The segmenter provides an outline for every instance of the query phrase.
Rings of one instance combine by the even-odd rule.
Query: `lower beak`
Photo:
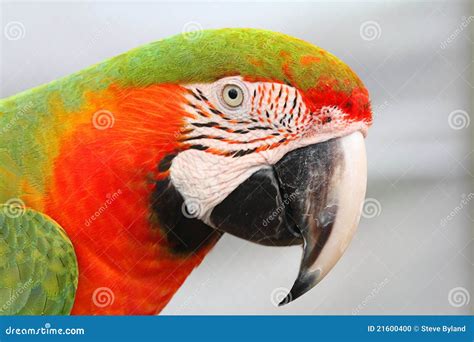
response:
[[[288,153],[274,166],[258,171],[243,183],[213,210],[210,218],[213,226],[217,229],[260,244],[283,246],[303,244],[303,254],[298,276],[288,295],[279,305],[288,303],[304,294],[321,281],[341,257],[352,238],[359,221],[365,195],[367,171],[364,138],[359,131],[347,136],[301,148]]]

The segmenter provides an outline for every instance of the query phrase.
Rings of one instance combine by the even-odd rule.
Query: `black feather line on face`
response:
[[[158,171],[160,172],[164,172],[168,171],[171,166],[172,160],[178,155],[175,153],[171,154],[169,154],[164,157],[160,162],[158,166]]]
[[[196,145],[191,145],[190,144],[189,149],[194,149],[204,151],[208,149],[210,147],[199,144],[194,144]]]
[[[203,100],[194,92],[195,91],[189,90],[189,91],[190,93],[196,100],[201,101]]]
[[[254,127],[250,127],[246,128],[250,131],[255,130],[271,130],[272,128],[265,126],[252,126]]]
[[[182,139],[181,142],[196,140],[202,139],[219,140],[224,140],[224,137],[218,136],[199,135],[198,135],[197,136],[189,137]]]
[[[204,123],[190,123],[194,126],[199,128],[202,127],[217,127],[219,124],[216,122],[208,122]]]
[[[241,134],[246,134],[250,132],[248,131],[243,129],[239,129],[232,132],[234,133]]]
[[[222,115],[223,113],[218,110],[213,108],[209,108],[209,110],[213,113],[217,115]]]
[[[151,197],[152,221],[157,222],[161,230],[164,234],[168,243],[170,251],[174,253],[186,256],[196,252],[218,238],[222,234],[196,218],[185,217],[183,213],[184,204],[184,200],[177,190],[172,184],[169,178],[156,182],[154,190]]]
[[[297,102],[297,98],[296,95],[293,101],[292,110],[294,110],[296,106]]]
[[[201,99],[205,101],[208,101],[207,97],[205,97],[201,90],[197,88],[195,89],[197,90],[199,94]]]
[[[242,150],[231,152],[230,151],[229,155],[232,155],[233,158],[240,157],[245,155],[250,154],[256,151],[258,149],[256,148],[252,148],[254,149]]]

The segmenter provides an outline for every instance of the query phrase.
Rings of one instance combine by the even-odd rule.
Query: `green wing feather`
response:
[[[0,205],[0,315],[60,315],[69,314],[73,305],[78,281],[78,269],[76,257],[73,246],[66,234],[60,226],[50,218],[32,209],[25,209],[20,202]]]
[[[20,185],[20,177],[21,173],[20,168],[17,164],[11,157],[6,148],[0,148],[0,203],[4,203],[8,201],[12,196],[16,196],[21,192]]]

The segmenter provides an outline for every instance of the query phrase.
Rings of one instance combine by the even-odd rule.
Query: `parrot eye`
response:
[[[230,84],[223,87],[222,97],[225,103],[226,104],[231,107],[235,107],[240,106],[243,102],[244,98],[244,94],[242,89],[238,86],[234,84]]]

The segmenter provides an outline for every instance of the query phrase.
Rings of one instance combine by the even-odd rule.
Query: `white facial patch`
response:
[[[345,135],[364,128],[364,124],[360,122],[352,123],[345,121],[346,114],[335,106],[322,107],[317,113],[311,113],[304,102],[302,96],[296,88],[283,84],[267,82],[246,82],[240,77],[227,77],[210,84],[192,84],[185,87],[190,91],[186,98],[185,110],[189,114],[180,142],[187,147],[174,158],[170,170],[170,177],[173,184],[183,197],[185,202],[190,203],[197,218],[210,225],[209,218],[214,207],[220,203],[234,190],[254,173],[263,168],[270,167],[276,163],[287,153],[295,149]]]
[[[210,226],[209,218],[213,208],[225,199],[229,194],[254,173],[263,168],[268,167],[265,160],[261,155],[257,154],[248,155],[241,158],[231,158],[212,154],[196,150],[187,150],[177,155],[173,160],[170,170],[170,177],[173,184],[181,194],[185,201],[185,205],[189,204],[194,207],[195,212],[194,216],[200,219]]]

